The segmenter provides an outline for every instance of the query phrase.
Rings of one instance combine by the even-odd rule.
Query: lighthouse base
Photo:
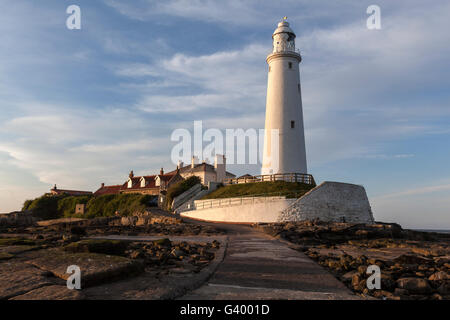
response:
[[[374,223],[374,220],[369,201],[363,186],[345,183],[333,182],[324,182],[298,199],[292,204],[281,212],[278,218],[278,222],[293,221],[313,220],[317,219],[323,221],[336,222],[365,223],[367,224]]]

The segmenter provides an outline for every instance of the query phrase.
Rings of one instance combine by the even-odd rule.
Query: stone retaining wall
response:
[[[282,211],[278,219],[279,222],[290,221],[297,221],[318,219],[323,221],[338,222],[373,223],[374,220],[370,205],[364,187],[352,184],[335,182],[324,182],[313,189],[297,200],[289,207]]]

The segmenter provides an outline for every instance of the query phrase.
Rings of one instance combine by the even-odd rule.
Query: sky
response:
[[[0,4],[0,166],[0,212],[19,210],[25,200],[40,196],[56,184],[61,188],[96,191],[101,183],[119,184],[125,181],[131,169],[138,175],[174,169],[169,156],[175,144],[170,138],[174,129],[185,128],[192,131],[194,120],[202,120],[204,128],[264,128],[267,69],[265,58],[271,50],[271,35],[278,21],[285,15],[296,34],[296,45],[303,57],[300,67],[308,169],[318,182],[335,181],[359,184],[366,188],[376,221],[396,222],[407,228],[450,229],[450,31],[450,2],[441,0],[432,1],[346,0],[342,1],[300,0],[258,1],[167,0],[163,1],[73,0],[18,1],[2,0]],[[70,30],[66,27],[67,7],[74,4],[81,8],[81,30]],[[368,5],[377,4],[381,10],[381,30],[369,30],[366,25]],[[232,165],[228,169],[236,174],[259,174],[259,166]]]

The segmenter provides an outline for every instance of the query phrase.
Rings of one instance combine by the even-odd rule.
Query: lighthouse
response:
[[[268,76],[264,144],[262,174],[297,173],[307,174],[306,153],[304,131],[299,66],[302,58],[295,46],[295,34],[284,17],[273,33],[273,50],[267,57],[266,61],[268,65]]]

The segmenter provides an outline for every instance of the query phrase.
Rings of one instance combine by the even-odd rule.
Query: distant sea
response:
[[[442,229],[412,229],[412,230],[424,232],[428,232],[445,233],[450,233],[450,230],[446,229],[448,230]]]

